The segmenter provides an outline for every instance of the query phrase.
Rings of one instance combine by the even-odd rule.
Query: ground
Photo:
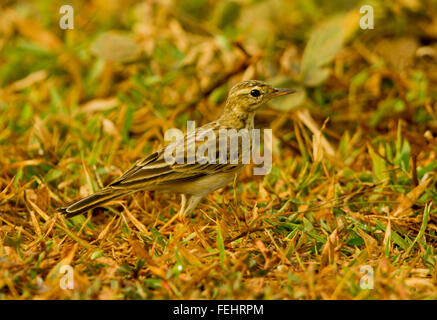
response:
[[[373,9],[373,29],[359,25],[364,15],[359,1],[276,0],[254,1],[130,1],[67,1],[74,10],[74,29],[60,28],[62,1],[7,1],[0,4],[0,279],[0,299],[437,299],[437,176],[437,1],[366,1]],[[184,222],[174,218],[181,200],[177,195],[141,192],[69,220],[55,211],[57,207],[95,191],[114,180],[135,161],[164,145],[164,133],[171,128],[186,130],[186,120],[194,120],[199,127],[220,115],[229,88],[240,80],[259,79],[276,86],[297,89],[297,94],[275,100],[259,111],[255,119],[256,127],[273,131],[273,168],[266,176],[253,175],[253,165],[247,166],[236,183],[209,194],[196,211],[196,216]]]

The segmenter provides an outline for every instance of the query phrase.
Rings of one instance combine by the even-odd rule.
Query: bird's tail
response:
[[[57,211],[66,214],[66,218],[70,218],[85,212],[89,210],[102,205],[108,202],[129,194],[133,192],[132,190],[126,191],[128,190],[116,189],[111,187],[107,187],[95,193],[76,201],[70,203],[63,207],[57,208]]]

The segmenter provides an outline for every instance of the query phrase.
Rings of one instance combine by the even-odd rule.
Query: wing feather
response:
[[[144,188],[155,184],[158,185],[183,182],[195,180],[206,175],[212,175],[217,173],[228,172],[233,170],[242,165],[240,160],[239,164],[219,163],[219,146],[221,137],[219,137],[218,132],[219,128],[213,123],[206,126],[199,128],[195,131],[185,135],[171,144],[164,148],[139,161],[115,181],[110,184],[111,187]],[[188,163],[186,150],[185,149],[183,159],[173,159],[173,161],[166,161],[165,156],[165,152],[167,148],[173,148],[182,142],[185,146],[190,143],[194,143],[196,155],[199,147],[203,145],[203,150],[211,150],[215,151],[216,163],[207,162],[205,163]],[[202,135],[206,138],[208,130],[212,130],[218,139],[204,139],[204,141],[195,141],[196,135]],[[230,158],[229,149],[227,156],[228,162]],[[238,156],[241,160],[241,151]]]

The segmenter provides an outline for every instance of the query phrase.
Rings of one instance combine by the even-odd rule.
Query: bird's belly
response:
[[[155,188],[161,190],[165,192],[171,192],[202,196],[214,191],[230,183],[234,180],[235,175],[239,173],[240,170],[236,171],[221,173],[216,174],[202,177],[191,181],[169,185],[162,188]]]

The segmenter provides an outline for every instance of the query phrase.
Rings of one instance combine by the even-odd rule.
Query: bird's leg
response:
[[[185,194],[181,194],[181,207],[179,213],[178,212],[179,217],[182,217],[186,207],[186,196]]]
[[[160,231],[162,231],[167,228],[170,224],[174,222],[174,220],[178,218],[179,217],[183,222],[183,213],[186,207],[186,196],[185,194],[181,194],[181,207],[179,211],[178,215],[175,215],[163,225],[160,229]]]
[[[204,197],[200,196],[196,196],[192,195],[188,200],[188,202],[184,210],[180,216],[181,219],[183,219],[188,216],[192,216],[192,214],[194,210],[202,199]]]

